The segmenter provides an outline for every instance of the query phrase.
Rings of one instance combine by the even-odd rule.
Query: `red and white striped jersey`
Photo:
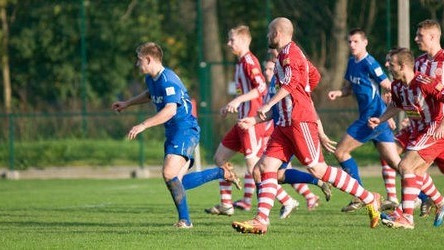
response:
[[[439,80],[417,72],[409,85],[403,83],[399,80],[393,81],[391,86],[392,102],[393,105],[404,110],[409,118],[412,137],[416,137],[418,133],[426,131],[433,133],[436,127],[441,121],[443,117],[443,93],[444,86]]]
[[[290,92],[290,94],[277,103],[279,112],[279,119],[276,125],[284,127],[292,125],[292,122],[311,121],[315,122],[317,118],[316,112],[312,103],[311,96],[312,87],[315,87],[319,81],[320,75],[316,69],[307,59],[299,47],[294,42],[290,42],[279,54],[275,66],[275,75],[277,82],[277,89],[283,88]]]
[[[242,95],[247,93],[256,88],[259,93],[258,97],[249,101],[241,103],[239,107],[238,114],[239,119],[250,116],[255,116],[258,108],[262,106],[263,102],[263,96],[266,92],[266,86],[265,79],[262,73],[260,64],[257,58],[249,51],[247,54],[240,58],[239,62],[236,64],[235,75],[236,90],[238,95]]]
[[[441,82],[444,82],[443,74],[444,72],[444,50],[442,49],[432,58],[430,58],[427,53],[424,54],[415,59],[415,72],[419,72],[428,76],[430,76],[434,78],[438,78]]]

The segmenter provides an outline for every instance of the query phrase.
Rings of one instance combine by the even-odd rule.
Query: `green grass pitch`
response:
[[[286,186],[289,193],[300,201],[301,207],[289,218],[283,221],[278,218],[280,204],[276,204],[271,214],[271,225],[266,235],[245,235],[235,232],[231,227],[232,220],[245,220],[253,217],[255,208],[250,212],[237,211],[232,217],[206,215],[202,210],[217,203],[219,199],[217,183],[215,182],[187,192],[194,229],[182,230],[171,227],[178,220],[172,200],[161,179],[127,179],[125,180],[36,180],[0,181],[0,249],[162,249],[237,249],[241,248],[260,249],[425,249],[442,249],[444,228],[433,228],[433,217],[423,218],[415,217],[416,226],[415,230],[396,230],[387,228],[382,225],[375,229],[369,229],[369,220],[364,209],[354,213],[345,214],[340,212],[341,207],[350,201],[350,197],[334,189],[332,200],[328,203],[323,200],[319,208],[312,212],[307,212],[304,199]],[[364,183],[370,190],[384,193],[382,178],[363,178]],[[438,187],[444,187],[444,176],[433,176]],[[241,192],[234,191],[234,199],[241,197]],[[317,194],[322,195],[314,185],[311,189]],[[399,194],[399,180],[397,178]]]

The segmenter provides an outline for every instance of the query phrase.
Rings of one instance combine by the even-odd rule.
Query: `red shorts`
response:
[[[417,151],[418,153],[425,162],[430,163],[434,161],[438,156],[444,155],[444,139],[435,140],[432,135],[426,132],[421,133],[415,138],[410,140],[407,146],[407,150]]]
[[[289,162],[292,156],[295,155],[303,166],[312,166],[318,163],[324,162],[324,160],[320,142],[318,135],[318,130],[316,122],[295,122],[290,126],[286,127],[276,126],[270,140],[266,150],[265,155],[282,160],[284,162]]]
[[[411,133],[409,127],[407,126],[401,130],[395,135],[395,139],[403,149],[407,149],[406,148],[409,142]]]
[[[264,126],[264,130],[262,147],[261,151],[264,152],[265,152],[267,146],[272,134],[274,130],[274,124],[273,120],[270,121],[265,123]]]
[[[240,153],[244,154],[245,158],[249,158],[255,156],[260,157],[263,152],[262,147],[263,141],[263,137],[262,139],[263,134],[264,124],[261,123],[254,126],[247,130],[241,129],[237,124],[226,134],[222,140],[222,145],[234,151],[240,152]]]

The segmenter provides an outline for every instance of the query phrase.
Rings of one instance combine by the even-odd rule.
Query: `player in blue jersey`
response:
[[[215,179],[224,178],[230,181],[236,180],[237,178],[233,171],[231,166],[227,164],[220,168],[216,168],[199,172],[189,176],[186,182],[182,184],[182,178],[189,168],[193,163],[193,152],[199,141],[200,131],[196,118],[192,114],[192,107],[190,98],[187,90],[177,75],[171,69],[163,67],[162,62],[163,53],[160,46],[152,42],[148,42],[141,45],[136,49],[137,57],[137,61],[136,65],[145,76],[146,90],[140,94],[125,101],[114,102],[111,108],[119,112],[129,107],[129,106],[151,102],[155,105],[157,112],[155,115],[146,119],[141,123],[133,127],[129,132],[127,136],[130,140],[135,139],[138,134],[152,127],[163,124],[165,129],[164,158],[162,173],[166,184],[171,194],[177,209],[179,216],[179,221],[173,225],[179,228],[191,228],[192,224],[189,215],[185,190],[192,188]]]
[[[390,90],[391,83],[376,60],[367,52],[366,48],[368,41],[365,32],[360,29],[354,29],[349,32],[348,39],[351,56],[348,62],[347,69],[345,75],[345,84],[341,90],[330,91],[328,94],[329,99],[333,101],[340,97],[344,97],[353,93],[357,100],[359,111],[359,118],[349,126],[345,134],[339,143],[335,152],[335,156],[344,170],[347,172],[362,185],[357,165],[351,154],[352,151],[369,141],[373,141],[382,159],[386,161],[392,168],[396,168],[397,164],[401,160],[396,150],[396,146],[390,125],[386,122],[380,125],[374,130],[367,126],[368,119],[373,116],[380,116],[386,109],[386,105],[381,97],[381,87],[388,91]],[[392,181],[393,187],[386,190],[396,195],[389,195],[385,205],[387,207],[394,207],[398,203],[393,177]],[[362,207],[362,203],[359,200],[355,199],[342,209],[343,212],[349,212],[354,211]],[[388,168],[387,171],[393,172],[393,176],[395,176],[393,169]]]

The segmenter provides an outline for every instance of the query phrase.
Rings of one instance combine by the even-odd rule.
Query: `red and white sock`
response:
[[[292,199],[288,194],[282,187],[282,186],[278,184],[277,187],[276,199],[283,205],[288,205],[288,204]]]
[[[221,203],[224,206],[232,206],[232,189],[231,182],[225,181],[224,179],[220,179],[219,182],[220,193]]]
[[[388,165],[386,161],[382,160],[381,159],[382,173],[382,174],[387,194],[387,200],[399,203],[398,202],[396,191],[396,170],[392,168]]]
[[[413,215],[415,200],[418,196],[421,190],[422,182],[423,178],[414,174],[404,174],[402,178],[402,209],[406,218],[410,220],[413,220]]]
[[[246,172],[244,176],[244,195],[243,200],[246,204],[247,205],[251,206],[253,193],[255,192],[255,190],[256,186],[252,175],[247,172]]]
[[[425,173],[423,177],[423,186],[422,184],[421,191],[422,191],[434,201],[435,205],[440,206],[443,201],[444,198],[438,190],[434,184],[433,180],[432,179],[428,173]]]
[[[322,181],[331,183],[335,187],[360,199],[366,204],[370,204],[374,199],[374,195],[370,192],[366,190],[358,183],[356,179],[352,178],[351,176],[341,169],[329,166],[328,166],[326,171],[323,177],[322,176]]]
[[[274,200],[276,196],[278,183],[277,180],[277,172],[266,172],[261,174],[261,180],[262,180],[259,191],[258,204],[258,211],[256,217],[257,220],[264,224],[269,224],[269,215],[270,211],[274,204]]]
[[[299,184],[294,184],[292,185],[296,192],[297,192],[301,195],[307,200],[315,198],[317,196],[313,193],[312,193],[307,184],[303,183],[297,183]]]

